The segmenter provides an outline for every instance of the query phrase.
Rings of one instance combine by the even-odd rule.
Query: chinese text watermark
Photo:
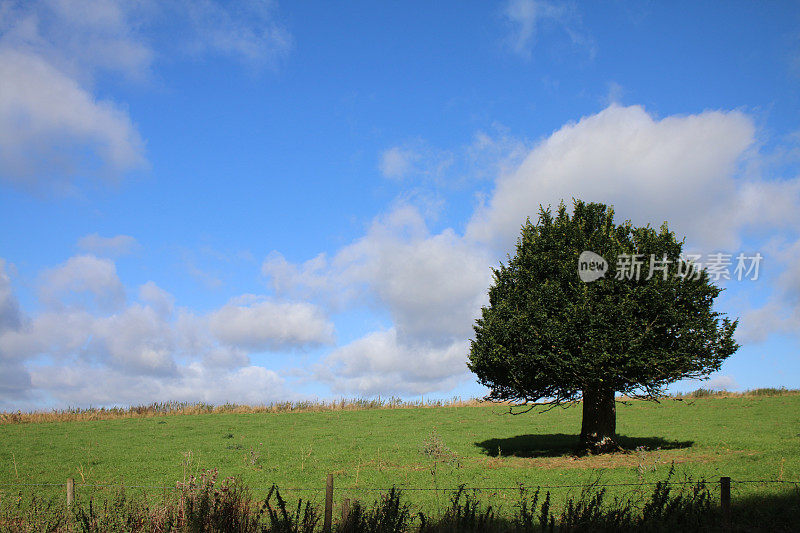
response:
[[[729,280],[757,280],[763,256],[759,253],[748,255],[741,252],[736,255],[727,253],[717,252],[704,256],[700,254],[683,254],[678,261],[669,260],[665,254],[661,256],[640,254],[619,254],[616,259],[614,279],[639,281],[640,279],[649,280],[657,276],[666,281],[670,273],[670,266],[674,265],[672,272],[675,277],[691,279],[699,279],[704,269],[710,281]],[[578,261],[578,274],[581,280],[588,283],[604,277],[609,271],[608,262],[600,255],[590,251],[585,251],[580,254]]]

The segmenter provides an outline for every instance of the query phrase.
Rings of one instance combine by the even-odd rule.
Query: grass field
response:
[[[663,480],[674,463],[674,478],[717,481],[721,475],[737,480],[800,480],[800,394],[774,396],[760,396],[666,399],[660,404],[638,401],[618,405],[618,432],[627,448],[644,447],[630,453],[578,458],[571,456],[580,426],[581,408],[556,408],[545,413],[508,414],[508,407],[493,405],[429,408],[338,410],[243,414],[225,413],[0,425],[0,497],[8,501],[22,492],[25,498],[34,492],[45,497],[63,493],[63,488],[20,485],[63,482],[72,476],[78,484],[174,485],[180,480],[203,469],[217,468],[221,477],[237,476],[259,496],[275,482],[288,496],[321,501],[326,473],[335,474],[336,501],[343,497],[371,500],[377,493],[365,489],[398,486],[413,488],[495,487],[581,485],[599,477],[602,484]],[[428,512],[447,504],[447,493],[408,489],[407,499]],[[733,499],[789,491],[790,485],[733,483]],[[518,496],[514,490],[481,490],[481,499],[511,506]],[[79,486],[79,497],[104,491]],[[636,487],[610,488],[611,495],[629,491]],[[556,500],[572,489],[552,489]],[[128,489],[158,495],[155,488]]]

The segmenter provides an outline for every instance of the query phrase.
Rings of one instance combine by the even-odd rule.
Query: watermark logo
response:
[[[608,269],[608,263],[602,256],[590,251],[583,251],[578,258],[578,275],[583,282],[591,282],[604,277]]]
[[[710,281],[731,280],[758,280],[760,267],[763,257],[760,253],[749,255],[742,253],[735,255],[718,252],[709,254],[704,257],[700,254],[683,254],[678,261],[669,260],[666,255],[659,257],[652,254],[648,256],[641,254],[619,254],[616,259],[614,280],[649,280],[656,276],[666,280],[670,272],[670,265],[674,265],[674,276],[680,278],[699,279],[704,269]],[[607,261],[600,255],[590,251],[583,251],[578,258],[578,275],[582,281],[588,283],[604,277],[609,270]]]

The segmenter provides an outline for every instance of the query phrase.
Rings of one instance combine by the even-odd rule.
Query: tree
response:
[[[652,400],[663,394],[666,385],[684,377],[702,378],[719,368],[723,360],[739,349],[733,338],[737,324],[711,308],[722,289],[711,283],[707,272],[681,259],[683,241],[678,241],[665,222],[658,231],[650,227],[634,227],[629,221],[615,225],[613,209],[601,204],[575,201],[571,217],[562,201],[554,217],[549,209],[541,208],[537,225],[526,220],[516,246],[516,255],[493,271],[495,280],[489,290],[489,303],[475,322],[468,366],[490,390],[489,399],[527,403],[544,400],[553,405],[571,404],[582,399],[583,413],[579,452],[603,453],[617,449],[615,393]],[[607,261],[605,275],[589,283],[581,280],[578,261],[583,251],[595,252]],[[632,267],[642,261],[639,277]],[[602,262],[594,265],[602,272]]]

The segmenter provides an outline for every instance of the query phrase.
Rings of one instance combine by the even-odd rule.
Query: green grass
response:
[[[663,479],[674,462],[677,476],[716,481],[723,475],[738,480],[800,480],[800,395],[788,395],[667,399],[660,404],[638,401],[618,405],[618,431],[625,446],[648,448],[626,454],[578,458],[570,456],[580,427],[581,408],[556,408],[545,413],[508,414],[508,406],[478,406],[241,414],[202,414],[104,420],[0,425],[0,485],[34,483],[63,483],[70,476],[79,484],[174,485],[180,480],[203,469],[217,468],[221,477],[236,476],[259,497],[275,482],[286,495],[321,501],[326,473],[334,472],[337,503],[343,496],[371,501],[376,495],[365,488],[400,486],[417,488],[500,487],[551,485],[581,485],[600,476],[600,483],[630,483]],[[407,500],[429,512],[447,506],[449,494],[430,491],[406,491]],[[787,486],[733,483],[733,499],[787,492]],[[59,495],[64,489],[51,487],[0,486],[0,495],[6,502],[22,494]],[[518,500],[515,491],[481,491],[481,500],[508,507]],[[79,497],[86,497],[98,490],[78,486]],[[553,489],[556,504],[570,489]],[[608,489],[611,495],[636,488]],[[134,489],[153,494],[159,489]],[[294,488],[314,489],[295,493]]]

